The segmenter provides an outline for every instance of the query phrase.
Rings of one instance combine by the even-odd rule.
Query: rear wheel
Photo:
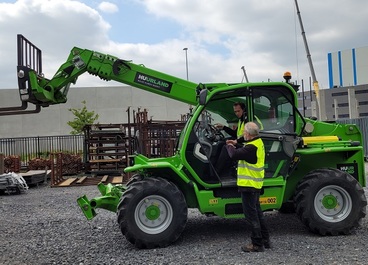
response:
[[[165,247],[177,240],[181,234],[185,227],[187,219],[187,207],[185,199],[181,191],[173,183],[161,178],[146,178],[146,179],[132,183],[124,193],[118,206],[118,223],[122,232],[130,242],[139,248],[146,248]]]
[[[323,235],[328,235],[349,234],[353,228],[357,227],[360,221],[366,214],[366,209],[367,201],[363,190],[359,183],[348,173],[335,169],[321,169],[313,171],[304,177],[298,186],[295,198],[296,208],[296,212],[303,223],[313,232]]]

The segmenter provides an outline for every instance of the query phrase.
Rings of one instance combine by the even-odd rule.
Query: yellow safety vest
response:
[[[264,145],[262,140],[263,139],[259,138],[255,140],[245,144],[246,145],[251,144],[257,147],[257,164],[251,164],[243,160],[239,160],[238,164],[237,175],[237,185],[241,187],[252,187],[257,189],[261,189],[263,185],[264,173],[264,168],[265,154]]]
[[[239,137],[243,136],[245,122],[240,120],[238,121],[237,130],[237,138],[241,138]],[[263,130],[264,128],[262,123],[258,117],[256,116],[253,117],[256,119],[256,124],[258,125],[260,130]]]
[[[241,120],[238,121],[237,130],[237,138],[239,138],[243,136],[245,122]]]

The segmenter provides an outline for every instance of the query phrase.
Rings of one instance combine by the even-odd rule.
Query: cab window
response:
[[[290,97],[292,97],[287,93],[287,90],[271,88],[255,88],[253,95],[253,105],[254,121],[257,122],[258,121],[261,125],[261,130],[266,131],[272,131],[276,133],[295,133],[295,122],[293,102]]]

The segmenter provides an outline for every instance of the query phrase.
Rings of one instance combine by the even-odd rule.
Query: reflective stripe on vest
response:
[[[264,168],[265,154],[263,141],[259,138],[244,145],[251,144],[257,147],[257,164],[251,164],[243,160],[239,160],[238,164],[237,175],[237,185],[243,187],[252,187],[257,189],[261,189],[263,185],[264,173]]]

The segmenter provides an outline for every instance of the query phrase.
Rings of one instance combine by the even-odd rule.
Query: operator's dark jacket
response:
[[[223,129],[225,132],[235,139],[236,139],[238,144],[244,143],[245,141],[243,136],[241,136],[238,138],[237,134],[237,130],[238,128],[233,129],[227,126],[224,126]],[[240,120],[245,123],[247,122],[247,117],[248,116],[244,115],[238,120]]]
[[[234,147],[230,145],[226,145],[226,148],[228,152],[229,156],[232,160],[243,160],[251,164],[256,164],[257,162],[257,147],[254,145],[250,143],[260,137],[256,137],[249,141],[245,141],[249,144],[247,144],[239,148],[234,148]],[[239,191],[246,191],[259,192],[259,190],[251,187],[238,187]],[[244,137],[243,140],[244,142]]]

